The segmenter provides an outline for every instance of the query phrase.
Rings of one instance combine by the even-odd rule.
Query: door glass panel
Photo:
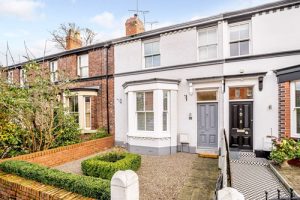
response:
[[[200,91],[198,92],[197,93],[197,101],[216,101],[217,99],[217,92],[215,91]]]
[[[253,88],[251,87],[231,87],[233,88],[229,88],[229,98],[230,100],[243,99],[253,99]]]

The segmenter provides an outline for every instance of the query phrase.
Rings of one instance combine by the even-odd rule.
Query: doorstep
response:
[[[199,157],[206,158],[213,158],[217,159],[219,157],[219,153],[218,149],[214,148],[199,148],[196,150],[196,154],[197,153]]]

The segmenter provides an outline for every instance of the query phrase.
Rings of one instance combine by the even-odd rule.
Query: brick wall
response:
[[[290,82],[286,82],[284,83],[280,83],[279,86],[279,131],[280,137],[290,137],[291,135],[291,119],[290,115],[291,111],[290,106]]]
[[[9,174],[4,173],[0,171],[0,200],[9,200],[13,199],[22,200],[30,200],[34,199],[49,200],[55,200],[72,199],[93,200],[90,198],[84,197],[78,194],[74,193],[48,185],[41,184],[35,181],[25,179],[21,177]]]
[[[89,141],[77,144],[66,146],[48,150],[38,152],[30,154],[23,155],[12,158],[5,159],[1,160],[0,161],[1,162],[8,160],[24,160],[29,162],[36,163],[42,165],[51,167],[60,165],[64,163],[79,159],[110,148],[113,147],[114,143],[114,138],[115,137],[112,136],[104,138]]]

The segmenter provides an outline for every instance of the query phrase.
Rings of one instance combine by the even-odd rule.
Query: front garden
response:
[[[68,89],[71,83],[66,75],[64,77],[64,72],[60,72],[60,82],[53,83],[50,79],[50,74],[45,70],[41,69],[40,65],[36,63],[29,63],[24,68],[25,73],[22,78],[23,84],[18,82],[8,83],[4,72],[1,72],[0,79],[0,159],[14,157],[19,155],[31,153],[59,147],[108,136],[106,129],[100,129],[95,133],[82,135],[76,120],[76,116],[68,112],[68,108],[64,106],[62,99],[62,94],[67,95],[70,93]]]
[[[54,186],[72,192],[80,194],[84,196],[99,199],[110,199],[110,181],[115,172],[122,170],[137,170],[141,164],[141,155],[118,151],[112,151],[99,156],[93,157],[87,160],[82,163],[82,169],[84,172],[85,176],[69,173],[35,164],[24,161],[11,160],[0,163],[0,170],[6,173],[17,175],[24,178],[37,181],[41,183]]]

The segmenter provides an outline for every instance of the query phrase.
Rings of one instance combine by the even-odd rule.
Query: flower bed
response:
[[[136,154],[129,153],[123,152],[110,152],[105,154],[91,158],[86,160],[81,163],[81,167],[84,175],[103,178],[104,179],[108,179],[110,180],[115,173],[119,170],[128,170],[130,169],[135,171],[138,170],[141,164],[141,156]]]
[[[95,198],[97,199],[106,200],[110,199],[110,181],[99,178],[82,176],[63,172],[59,171],[60,170],[53,169],[24,161],[17,161],[9,160],[11,161],[6,161],[0,164],[0,170],[5,171],[3,172],[14,174],[22,177],[40,182],[44,184],[52,185],[53,186],[83,195],[83,196]]]
[[[280,139],[272,141],[275,148],[272,151],[270,155],[271,159],[277,164],[287,163],[287,161],[294,160],[299,160],[300,158],[300,141],[297,142],[296,140],[292,139]]]

